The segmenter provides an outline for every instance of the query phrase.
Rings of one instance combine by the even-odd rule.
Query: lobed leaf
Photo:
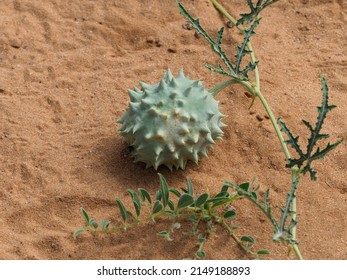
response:
[[[279,0],[265,0],[264,4],[263,1],[264,0],[257,0],[257,2],[255,6],[252,1],[253,0],[246,0],[249,7],[251,11],[249,12],[251,13],[244,13],[240,15],[242,17],[237,21],[237,25],[250,23],[251,22],[257,18],[260,12],[268,6],[278,1]]]
[[[254,30],[257,25],[259,24],[260,20],[261,19],[256,19],[258,20],[255,20],[250,28],[245,30],[244,33],[244,39],[241,45],[237,46],[237,51],[235,65],[235,71],[236,75],[238,75],[242,72],[244,76],[248,79],[248,74],[247,76],[248,71],[252,70],[256,67],[257,63],[252,63],[248,64],[246,68],[243,70],[240,69],[242,61],[245,55],[250,53],[250,52],[247,48],[247,43],[248,45],[251,36],[255,34]]]
[[[321,76],[322,90],[323,95],[321,106],[317,106],[318,112],[317,120],[314,128],[308,121],[304,120],[302,121],[310,131],[310,137],[308,138],[308,142],[306,152],[303,152],[298,143],[299,137],[294,137],[290,130],[285,124],[285,123],[278,119],[278,123],[282,131],[287,135],[288,139],[286,143],[291,145],[299,155],[299,158],[293,158],[289,159],[289,163],[285,167],[291,168],[297,166],[301,171],[304,174],[308,172],[310,173],[311,180],[316,180],[317,178],[316,172],[311,165],[314,160],[321,159],[328,153],[337,147],[343,140],[343,138],[332,144],[328,143],[324,149],[320,149],[320,147],[315,148],[319,140],[325,139],[329,137],[329,134],[324,134],[320,132],[322,128],[328,112],[336,107],[335,105],[329,105],[328,102],[329,93],[327,84],[325,79]]]

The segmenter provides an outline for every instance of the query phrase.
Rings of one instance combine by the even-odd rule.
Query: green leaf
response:
[[[264,208],[265,212],[267,212],[269,208],[269,189],[267,189],[264,193]]]
[[[172,210],[176,209],[175,208],[174,203],[172,200],[169,200],[168,203],[169,208]]]
[[[116,198],[116,202],[120,210],[121,215],[124,223],[126,222],[127,218],[127,211],[125,207],[121,201],[120,199]]]
[[[156,200],[159,200],[159,202],[162,198],[162,194],[160,190],[159,189],[156,193]]]
[[[110,224],[110,221],[106,219],[102,220],[100,224],[101,226],[102,231],[106,231],[108,228]]]
[[[244,70],[240,70],[241,64],[245,55],[251,53],[247,48],[247,45],[249,41],[251,36],[255,34],[254,30],[257,25],[259,24],[260,20],[261,19],[256,19],[258,20],[255,20],[250,28],[245,30],[244,33],[244,39],[241,45],[237,46],[237,51],[235,65],[235,71],[237,76],[241,71],[248,80],[248,74],[247,76],[248,71],[252,70],[256,67],[257,63],[250,63]]]
[[[99,228],[98,227],[98,223],[93,219],[90,220],[90,225],[95,229]]]
[[[193,214],[192,213],[189,217],[189,220],[194,224],[198,224],[199,222],[195,215]]]
[[[194,203],[194,199],[193,196],[187,193],[186,193],[182,195],[181,195],[178,201],[177,208],[178,209],[183,208],[189,206]]]
[[[169,197],[169,188],[167,182],[162,174],[159,173],[160,181],[160,189],[161,197],[163,204],[164,209],[168,203]]]
[[[250,185],[250,183],[248,182],[246,182],[241,184],[240,183],[239,188],[240,188],[245,191],[248,192]]]
[[[302,120],[310,132],[310,137],[308,138],[308,142],[306,152],[303,152],[299,146],[298,141],[299,137],[294,137],[290,130],[285,124],[285,123],[278,119],[278,123],[282,131],[287,135],[288,139],[286,142],[292,146],[298,154],[300,158],[293,158],[289,159],[289,163],[285,167],[291,168],[297,166],[301,171],[304,174],[308,172],[310,173],[311,180],[316,180],[317,178],[316,172],[311,165],[314,160],[321,159],[328,153],[337,147],[343,140],[343,138],[332,144],[328,143],[324,150],[319,147],[316,148],[318,141],[329,137],[329,134],[321,133],[322,128],[328,112],[336,107],[335,105],[328,105],[329,93],[328,87],[325,78],[321,76],[322,90],[323,95],[321,106],[317,106],[318,113],[317,120],[314,128],[307,120]]]
[[[199,258],[204,259],[206,258],[206,253],[203,251],[200,250],[196,252],[196,256]]]
[[[141,207],[141,203],[137,194],[132,190],[129,189],[127,190],[130,195],[131,195],[133,202],[137,217],[138,216],[140,215]]]
[[[236,212],[232,210],[230,210],[226,212],[223,217],[225,218],[223,219],[227,219],[234,218],[236,217]]]
[[[198,237],[199,242],[201,242],[201,243],[206,241],[206,237],[205,237],[201,234],[199,234]]]
[[[90,225],[90,219],[88,214],[82,206],[80,209],[80,210],[84,218],[87,225]]]
[[[171,210],[166,210],[164,211],[166,215],[171,217],[175,217],[175,212]]]
[[[164,231],[157,233],[158,235],[163,237],[168,241],[173,241],[173,239],[171,238],[169,233],[165,231]]]
[[[191,181],[188,177],[187,180],[188,189],[187,193],[193,196],[194,196],[194,189]]]
[[[264,249],[257,251],[257,254],[260,255],[270,254],[270,252],[268,250]]]
[[[291,236],[291,228],[286,228],[286,221],[288,217],[293,215],[294,211],[291,211],[291,207],[294,199],[296,195],[296,190],[299,183],[299,181],[300,177],[298,176],[293,172],[292,173],[292,185],[290,190],[288,194],[287,195],[286,203],[284,209],[280,209],[282,214],[280,223],[279,228],[277,231],[286,232]],[[296,223],[296,221],[295,220],[294,223],[294,227]]]
[[[243,236],[239,239],[243,242],[246,242],[254,244],[255,241],[253,237],[251,236]]]
[[[152,211],[152,214],[155,214],[163,210],[164,208],[162,204],[161,204],[159,200],[156,200],[154,203]]]
[[[223,33],[224,28],[221,28],[218,33],[216,42],[213,40],[200,24],[199,18],[195,19],[188,13],[188,12],[181,3],[177,2],[177,5],[179,9],[181,14],[192,24],[193,28],[197,30],[206,40],[211,46],[211,49],[217,54],[218,54],[229,70],[230,72],[226,74],[235,78],[238,78],[235,72],[235,70],[231,62],[228,58],[225,53],[221,48],[222,35]]]
[[[211,199],[207,202],[212,202],[212,204],[211,208],[214,208],[221,205],[227,204],[231,201],[230,200],[229,198],[222,197],[220,198],[219,197]]]
[[[202,193],[204,194],[199,195],[195,203],[196,204],[194,205],[198,207],[202,205],[208,200],[209,196],[207,193]]]
[[[226,191],[221,191],[221,192],[215,195],[214,198],[224,198],[229,197],[229,193]]]
[[[178,198],[182,195],[181,194],[178,190],[171,188],[170,187],[169,192],[170,192],[177,196]]]
[[[259,13],[268,6],[278,1],[279,0],[268,0],[262,1],[264,0],[258,0],[255,6],[252,1],[253,0],[246,0],[248,5],[251,10],[251,12],[249,13],[244,13],[240,15],[242,17],[237,21],[237,25],[250,23],[251,22],[258,17]]]
[[[147,200],[150,204],[152,203],[151,198],[148,192],[144,189],[140,188],[139,191],[143,202],[144,201],[147,199]]]
[[[77,236],[84,232],[88,231],[87,230],[86,228],[81,228],[77,230],[76,230],[73,235],[73,238],[76,239],[77,239]]]

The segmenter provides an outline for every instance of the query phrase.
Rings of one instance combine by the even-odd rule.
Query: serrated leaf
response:
[[[121,216],[123,220],[124,224],[126,222],[127,218],[127,211],[125,207],[120,199],[116,198],[116,202],[120,210]]]
[[[218,33],[216,41],[213,40],[200,24],[200,23],[199,19],[194,19],[188,12],[181,3],[177,2],[177,5],[179,9],[181,14],[192,24],[193,28],[197,30],[206,40],[210,45],[212,50],[219,55],[222,60],[229,70],[228,76],[231,76],[235,78],[238,78],[235,72],[235,70],[232,64],[221,47],[222,36],[224,28],[221,28]]]
[[[236,212],[232,210],[227,211],[226,214],[225,212],[223,216],[225,220],[226,219],[235,218],[236,216]]]
[[[80,210],[84,218],[87,225],[91,224],[90,223],[90,219],[88,214],[84,208],[82,207],[81,206]]]
[[[161,196],[163,204],[164,209],[168,203],[169,197],[169,188],[167,182],[162,174],[158,174],[160,178],[160,188]]]
[[[144,201],[147,199],[147,200],[150,204],[152,203],[151,198],[148,192],[144,189],[140,188],[139,191],[143,202]]]
[[[183,208],[189,206],[194,203],[194,199],[193,196],[187,193],[186,193],[182,195],[181,195],[178,201],[177,208],[178,209]]]
[[[280,208],[281,213],[281,218],[279,226],[279,231],[282,232],[287,231],[289,234],[291,230],[287,227],[286,229],[286,221],[288,217],[293,215],[294,213],[295,212],[291,211],[291,206],[296,195],[296,190],[299,183],[299,181],[300,177],[296,175],[294,171],[292,171],[292,185],[290,190],[288,194],[287,195],[286,203],[284,208]]]
[[[77,239],[78,235],[80,235],[82,233],[87,231],[87,229],[83,228],[79,228],[81,229],[76,230],[73,235],[73,238],[76,239]]]
[[[295,149],[299,156],[299,158],[290,158],[288,163],[285,167],[291,168],[297,166],[301,171],[304,174],[308,172],[310,173],[311,180],[316,180],[317,178],[316,172],[311,165],[314,160],[321,159],[329,152],[336,148],[343,140],[343,138],[332,144],[328,143],[324,149],[316,148],[318,141],[329,137],[329,135],[321,133],[321,131],[323,124],[328,112],[337,106],[328,104],[329,94],[328,87],[325,79],[321,76],[322,90],[322,105],[317,107],[318,113],[317,120],[314,128],[308,121],[304,120],[303,122],[310,131],[310,135],[305,153],[300,149],[298,142],[299,137],[294,137],[288,127],[280,120],[277,121],[280,126],[282,131],[284,131],[288,138],[286,142],[292,146]]]
[[[244,39],[241,45],[237,46],[237,51],[235,63],[235,72],[238,77],[241,71],[245,77],[246,76],[247,76],[248,71],[253,70],[256,66],[256,64],[251,63],[247,65],[245,69],[244,70],[240,70],[241,64],[245,55],[250,53],[251,52],[247,49],[247,45],[249,41],[251,36],[255,34],[254,30],[257,25],[259,24],[260,20],[261,19],[256,19],[253,23],[250,28],[245,30],[244,33]]]
[[[202,193],[204,194],[199,195],[197,199],[196,198],[195,206],[198,207],[202,205],[208,200],[209,196],[207,193]]]
[[[258,17],[259,13],[268,6],[278,1],[279,0],[268,0],[262,1],[264,0],[258,0],[255,6],[252,1],[253,0],[247,0],[247,3],[251,11],[249,12],[251,13],[242,13],[240,16],[242,17],[237,21],[237,25],[243,24],[247,24],[251,22]]]
[[[155,214],[163,210],[164,207],[163,206],[160,202],[159,200],[156,200],[154,203],[152,211],[152,214]]]

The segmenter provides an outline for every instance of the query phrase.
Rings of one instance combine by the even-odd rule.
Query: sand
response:
[[[126,193],[127,188],[144,188],[153,195],[159,186],[158,172],[163,174],[171,187],[178,188],[185,185],[186,177],[190,178],[197,191],[219,192],[224,180],[239,184],[257,177],[263,191],[270,187],[270,198],[274,208],[282,206],[290,186],[290,178],[281,147],[259,101],[249,110],[250,100],[239,86],[227,88],[217,96],[227,125],[224,139],[216,143],[208,158],[203,158],[198,165],[190,162],[185,171],[179,170],[171,173],[167,168],[147,169],[140,163],[134,164],[124,140],[119,134],[116,120],[124,113],[129,101],[127,89],[137,86],[139,80],[153,84],[158,82],[166,69],[170,68],[175,76],[182,67],[190,79],[200,79],[208,89],[225,79],[208,71],[203,65],[207,62],[214,64],[219,61],[203,38],[197,38],[193,31],[182,28],[185,21],[172,0],[139,1],[1,0],[0,5],[0,148],[0,259],[179,259],[192,257],[196,249],[196,237],[186,237],[178,230],[173,236],[175,241],[167,242],[156,233],[169,227],[165,221],[141,225],[127,231],[110,234],[83,234],[75,241],[71,234],[84,223],[79,208],[84,207],[97,221],[106,218],[119,221],[119,212],[114,201],[115,196],[122,198],[127,206],[131,207],[131,199]],[[276,116],[282,118],[296,135],[301,135],[302,146],[308,133],[301,120],[306,119],[314,123],[321,96],[320,73],[326,77],[330,91],[330,103],[337,105],[325,121],[324,132],[331,134],[331,142],[347,135],[346,113],[347,105],[345,97],[347,90],[346,16],[347,6],[343,0],[290,0],[280,1],[264,11],[262,21],[252,42],[259,64],[262,91]],[[304,176],[298,190],[298,221],[297,235],[304,259],[347,259],[347,161],[345,141],[322,161],[313,164],[319,175],[318,182],[311,182],[308,176]],[[247,201],[241,201],[235,205],[238,216],[234,223],[241,227],[236,234],[250,234],[256,238],[256,248],[265,248],[271,251],[270,259],[288,259],[287,248],[272,242],[272,227],[259,210]],[[217,228],[206,245],[207,259],[249,259],[222,228]],[[226,22],[208,1],[186,1],[184,6],[214,35]],[[234,52],[234,43],[239,39],[236,30],[226,28],[224,44],[229,53]],[[243,10],[239,0],[221,1],[232,14],[237,15]]]

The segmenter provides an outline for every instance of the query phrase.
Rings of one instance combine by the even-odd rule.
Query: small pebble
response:
[[[201,36],[201,34],[197,31],[195,31],[194,35],[198,40]]]
[[[246,97],[251,98],[252,96],[252,94],[248,92],[244,92],[244,95],[245,93]]]
[[[177,50],[174,48],[168,48],[168,52],[173,53],[177,53]]]
[[[259,121],[263,121],[263,117],[259,115],[256,115],[257,120]]]
[[[231,21],[228,21],[226,24],[227,27],[229,28],[233,28],[234,26]]]
[[[17,49],[21,47],[21,42],[18,40],[11,40],[10,42],[10,46],[14,48],[18,48]]]
[[[190,22],[186,22],[181,26],[185,29],[188,30],[192,30],[193,28],[192,24]]]

